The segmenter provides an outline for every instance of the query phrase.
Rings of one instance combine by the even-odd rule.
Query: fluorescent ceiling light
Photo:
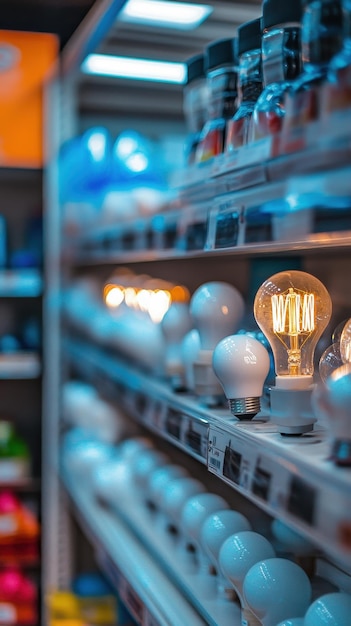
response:
[[[81,67],[83,73],[139,80],[184,84],[186,77],[186,66],[182,63],[169,62],[118,56],[98,54],[90,54],[83,63]]]
[[[168,1],[156,0],[128,0],[128,1],[119,15],[118,20],[129,22],[182,29],[194,29],[202,23],[212,12],[213,8],[207,5]]]

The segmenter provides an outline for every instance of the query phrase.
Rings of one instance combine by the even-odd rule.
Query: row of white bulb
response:
[[[98,497],[113,507],[132,495],[136,525],[141,515],[148,520],[159,543],[166,534],[172,542],[172,552],[169,556],[171,562],[177,557],[184,569],[191,573],[202,598],[212,598],[220,606],[233,600],[227,590],[234,590],[242,610],[242,625],[283,626],[348,626],[351,612],[351,595],[338,591],[315,593],[313,598],[310,580],[302,568],[292,560],[277,557],[273,545],[261,534],[253,531],[250,521],[239,512],[231,509],[225,499],[216,494],[207,492],[203,483],[189,475],[183,467],[172,463],[166,455],[154,449],[149,440],[141,438],[126,439],[115,447],[87,445],[81,437],[72,432],[66,439],[64,449],[65,468],[78,476],[90,477],[90,484]],[[309,542],[275,519],[272,525],[273,536],[284,546],[284,550],[299,554],[314,553],[314,548]],[[186,549],[189,543],[195,548],[195,556]]]
[[[321,385],[313,384],[314,350],[331,317],[331,302],[327,291],[319,280],[305,272],[291,271],[272,276],[266,281],[256,295],[254,309],[257,322],[271,344],[275,362],[276,379],[270,393],[271,404],[268,418],[277,425],[278,432],[285,435],[299,435],[312,430],[318,417],[328,431],[335,463],[346,466],[351,464],[351,443],[349,423],[349,409],[351,398],[351,320],[343,324],[333,338],[334,344],[323,353],[320,363]],[[260,411],[260,399],[270,366],[269,354],[262,342],[249,334],[229,334],[238,329],[244,309],[243,300],[239,292],[229,284],[215,282],[203,285],[192,295],[189,310],[185,304],[173,304],[166,314],[161,325],[166,342],[166,371],[171,378],[183,376],[186,388],[195,393],[202,402],[215,403],[223,390],[232,414],[241,419],[251,418]]]
[[[215,405],[223,400],[223,391],[228,400],[231,413],[241,419],[253,418],[259,411],[264,382],[270,367],[269,355],[261,340],[264,334],[271,345],[275,363],[276,379],[270,393],[270,420],[276,424],[278,432],[285,435],[299,435],[312,430],[318,416],[323,416],[337,431],[335,438],[342,441],[343,461],[335,454],[336,462],[351,463],[351,450],[345,462],[345,441],[349,441],[347,412],[351,396],[350,353],[351,335],[346,324],[341,343],[344,367],[328,377],[322,394],[312,395],[313,385],[314,352],[318,341],[330,320],[331,302],[328,292],[318,279],[304,272],[291,270],[269,277],[257,292],[254,305],[254,312],[258,325],[262,331],[260,340],[250,334],[237,334],[244,314],[244,301],[239,291],[231,285],[220,281],[206,283],[197,288],[189,303],[174,301],[159,324],[155,324],[141,314],[121,311],[109,316],[96,296],[95,307],[91,307],[92,298],[84,300],[81,292],[78,296],[71,293],[70,312],[82,325],[84,320],[100,341],[116,347],[135,360],[168,377],[175,389],[186,389],[195,394],[201,403]],[[324,358],[324,364],[321,368],[322,376],[329,371],[325,364],[330,362],[330,349]]]

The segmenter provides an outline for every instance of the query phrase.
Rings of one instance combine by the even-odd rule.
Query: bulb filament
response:
[[[285,293],[273,295],[271,299],[273,326],[273,331],[287,348],[288,356],[288,366],[290,375],[299,375],[301,367],[301,349],[307,338],[311,335],[315,328],[315,303],[314,294],[295,291],[293,288],[289,288]],[[283,337],[288,337],[288,342],[284,341]]]

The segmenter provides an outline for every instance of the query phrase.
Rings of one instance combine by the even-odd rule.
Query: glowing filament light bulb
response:
[[[313,429],[313,424],[316,420],[312,412],[311,397],[314,367],[314,354],[317,343],[328,323],[331,316],[331,299],[324,285],[315,277],[303,271],[290,270],[276,274],[266,280],[257,292],[254,304],[254,315],[259,326],[271,345],[275,363],[276,385],[271,391],[271,418],[278,426],[279,432],[284,435],[298,435]]]
[[[279,295],[275,294],[271,297],[272,308],[273,330],[287,348],[288,356],[288,367],[290,375],[299,375],[301,363],[301,348],[315,329],[314,316],[315,299],[313,293],[300,293],[291,287],[284,293]]]
[[[256,321],[270,343],[273,351],[277,377],[285,377],[285,386],[296,387],[297,381],[289,378],[304,377],[307,385],[312,384],[314,350],[318,340],[330,320],[331,312],[331,299],[324,285],[316,278],[309,274],[299,271],[287,271],[276,274],[270,278],[260,287],[255,298],[254,311]]]

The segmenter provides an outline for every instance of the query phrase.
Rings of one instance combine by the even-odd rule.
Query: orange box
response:
[[[40,168],[43,164],[43,85],[54,65],[58,55],[59,46],[57,37],[51,34],[0,30],[0,167],[11,167]]]

